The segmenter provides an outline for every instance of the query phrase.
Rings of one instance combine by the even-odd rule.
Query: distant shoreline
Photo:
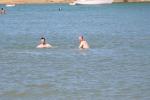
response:
[[[54,3],[60,4],[60,3],[64,4],[65,3],[70,3],[75,1],[73,0],[1,0],[0,3],[1,4],[56,4]]]
[[[16,5],[21,4],[66,4],[74,2],[74,0],[53,0],[55,1],[51,0],[52,1],[46,0],[38,0],[40,1],[32,0],[28,1],[20,0],[22,1],[17,0],[19,1],[16,0],[16,3],[15,1],[11,2],[10,0],[2,0],[1,2],[0,0],[0,4],[18,4]],[[135,0],[134,2],[134,0],[126,2],[115,0],[117,1],[112,2],[116,4],[119,3],[150,3],[150,1],[141,1]]]

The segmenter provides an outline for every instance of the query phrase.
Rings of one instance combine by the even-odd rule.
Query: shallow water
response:
[[[150,4],[142,3],[138,4],[129,3],[125,4],[100,5],[90,6],[70,6],[66,4],[40,5],[17,5],[16,7],[4,8],[8,11],[6,15],[0,15],[0,58],[0,100],[149,100],[150,98],[150,45]],[[78,50],[78,36],[82,34],[85,36],[90,45],[91,49],[87,50]],[[55,47],[51,49],[37,49],[35,48],[38,43],[41,36],[45,36],[50,44],[51,44]],[[57,10],[62,7],[62,12]],[[2,4],[0,7],[5,7]]]

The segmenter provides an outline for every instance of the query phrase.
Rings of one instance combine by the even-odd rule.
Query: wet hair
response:
[[[84,39],[83,35],[82,34],[81,36],[80,36],[83,41]]]
[[[40,38],[45,40],[47,40],[43,37]]]
[[[4,10],[2,7],[1,10]]]

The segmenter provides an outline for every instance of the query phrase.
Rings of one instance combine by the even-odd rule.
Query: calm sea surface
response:
[[[70,6],[67,4],[37,5],[18,5],[15,7],[10,7],[6,8],[4,5],[0,5],[0,7],[4,7],[8,13],[4,15],[0,15],[0,100],[150,100],[150,3],[144,3],[138,4],[129,3],[125,4],[100,5],[90,6]],[[84,35],[90,45],[91,49],[87,50],[78,50],[78,35]],[[39,42],[40,36],[45,36],[50,44],[55,47],[51,49],[36,49],[36,46]],[[62,11],[57,10],[62,7]]]

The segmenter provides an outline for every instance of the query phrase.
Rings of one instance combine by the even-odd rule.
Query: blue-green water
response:
[[[8,13],[4,15],[0,15],[0,100],[150,100],[150,3],[130,4],[118,4],[106,5],[84,6],[70,6],[66,4],[62,5],[61,4],[45,5],[18,5],[14,7],[7,8],[2,5],[0,7],[4,7]],[[78,36],[82,34],[85,36],[90,45],[91,49],[87,50],[78,50]],[[47,38],[48,42],[55,47],[51,49],[37,49],[35,48],[39,41],[39,38],[44,35]],[[61,7],[63,11],[57,11]]]

